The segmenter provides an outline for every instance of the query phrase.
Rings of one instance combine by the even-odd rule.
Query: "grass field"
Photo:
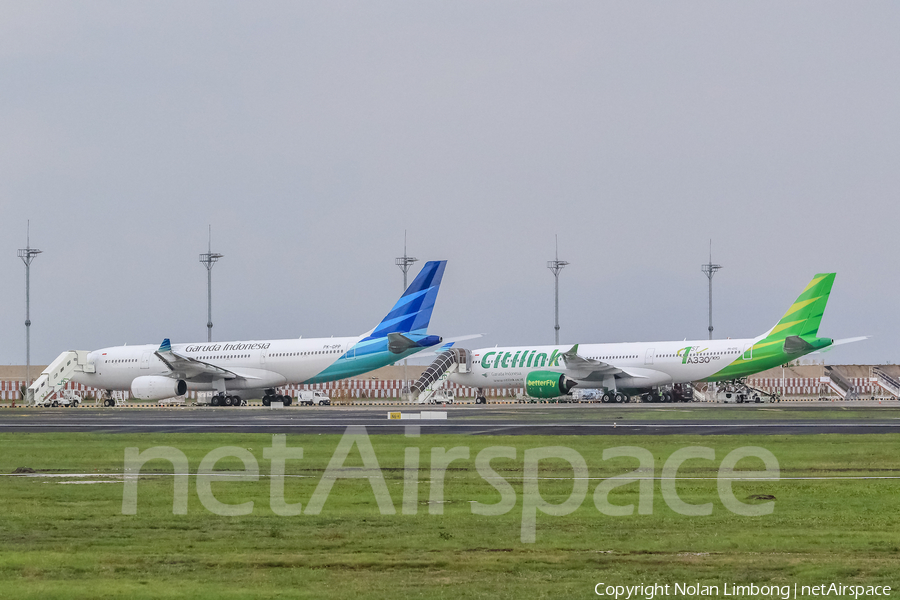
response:
[[[370,439],[397,514],[381,515],[368,479],[338,479],[319,515],[277,516],[270,507],[269,461],[262,456],[273,436],[261,434],[0,434],[0,474],[22,467],[36,469],[38,477],[0,477],[0,598],[345,598],[594,598],[594,584],[672,583],[814,585],[833,582],[900,587],[900,478],[900,435],[723,436],[457,436],[374,436]],[[185,454],[194,474],[204,456],[216,447],[231,446],[247,449],[260,465],[260,481],[217,481],[211,485],[216,498],[225,503],[255,502],[250,515],[221,517],[203,507],[190,477],[187,515],[173,515],[173,465],[160,460],[145,463],[138,485],[137,515],[123,515],[123,471],[125,447],[173,446]],[[635,459],[601,459],[604,448],[635,445],[651,451],[658,476],[667,458],[682,447],[703,446],[715,449],[715,461],[689,460],[679,469],[678,493],[686,503],[713,503],[709,516],[684,516],[671,509],[662,496],[660,480],[653,481],[653,513],[611,517],[596,509],[592,494],[601,480],[635,469]],[[549,446],[571,447],[585,459],[590,477],[587,495],[576,511],[564,516],[537,515],[536,542],[522,543],[524,451]],[[714,478],[726,453],[743,446],[759,446],[776,455],[780,466],[779,480],[735,482],[735,497],[748,504],[761,504],[750,496],[775,496],[774,512],[760,517],[739,516],[724,508]],[[285,499],[307,506],[342,436],[336,435],[288,435],[288,447],[303,447],[303,459],[286,461]],[[473,515],[471,502],[498,503],[502,495],[474,469],[476,454],[491,445],[516,448],[516,459],[495,459],[490,466],[515,489],[516,507],[501,516]],[[539,494],[550,503],[563,503],[573,490],[572,468],[562,460],[540,462]],[[453,462],[447,472],[442,503],[430,503],[432,448],[469,447],[470,459]],[[404,454],[407,448],[420,449],[416,514],[401,514],[404,489]],[[608,499],[615,505],[638,504],[639,482],[613,489]],[[227,471],[245,468],[237,458],[224,458],[215,468]],[[762,461],[747,458],[739,468],[761,470]],[[119,474],[114,477],[47,477],[64,474]],[[361,465],[360,453],[354,448],[345,466]]]

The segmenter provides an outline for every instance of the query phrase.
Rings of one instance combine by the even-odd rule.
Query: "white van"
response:
[[[298,404],[312,406],[314,405],[319,406],[325,406],[330,405],[330,398],[324,392],[318,391],[300,391],[298,397]]]

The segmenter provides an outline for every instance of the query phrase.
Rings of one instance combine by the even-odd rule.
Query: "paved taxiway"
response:
[[[576,405],[454,406],[443,408],[335,407],[249,408],[99,409],[19,409],[0,412],[0,432],[104,432],[108,433],[175,432],[330,433],[341,433],[350,425],[364,425],[370,434],[403,434],[410,425],[418,425],[422,434],[452,433],[474,435],[657,435],[680,434],[720,435],[751,434],[900,433],[900,408],[876,406],[692,405],[595,405]],[[418,412],[434,410],[447,412],[447,420],[388,420],[388,411]]]

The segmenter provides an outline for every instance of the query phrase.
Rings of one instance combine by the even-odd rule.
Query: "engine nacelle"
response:
[[[525,381],[525,390],[527,395],[534,398],[552,398],[565,395],[578,384],[560,373],[548,371],[534,371],[527,375]]]
[[[187,384],[182,380],[177,380],[161,376],[142,376],[134,379],[131,386],[131,394],[136,398],[144,400],[159,400],[184,395],[187,391]]]

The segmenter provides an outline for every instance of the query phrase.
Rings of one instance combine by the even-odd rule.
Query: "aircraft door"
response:
[[[655,356],[655,348],[651,348],[646,351],[645,358],[645,365],[653,365]]]
[[[143,369],[149,369],[149,360],[151,353],[149,352],[145,352],[144,354],[143,352],[140,362],[140,368]]]
[[[744,347],[743,358],[745,360],[751,360],[752,358],[753,344],[752,342]]]
[[[266,366],[266,361],[267,349],[262,349],[260,355],[260,363],[261,367],[265,368]]]

